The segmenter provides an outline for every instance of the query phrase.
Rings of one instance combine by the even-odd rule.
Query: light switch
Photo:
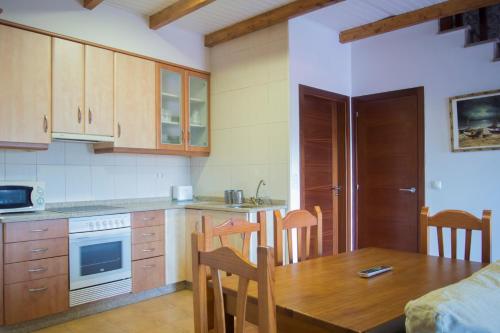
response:
[[[431,188],[435,190],[441,190],[442,188],[442,181],[438,180],[435,180],[431,181]]]

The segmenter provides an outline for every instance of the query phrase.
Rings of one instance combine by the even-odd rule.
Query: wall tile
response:
[[[45,182],[46,191],[46,202],[64,202],[66,199],[66,188],[65,165],[37,165],[37,180]]]
[[[92,200],[92,196],[91,185],[92,183],[90,166],[66,166],[65,170],[66,178],[66,201],[81,201]]]
[[[268,107],[266,111],[267,117],[267,122],[288,121],[289,113],[289,84],[287,80],[282,80],[269,83],[267,87],[268,89],[268,96],[269,100]]]
[[[0,181],[3,181],[5,178],[5,164],[1,163],[0,164]]]
[[[136,166],[137,164],[137,157],[136,155],[128,154],[116,154],[115,159],[115,165],[118,166]]]
[[[90,157],[92,153],[90,145],[82,143],[73,143],[65,142],[65,165],[90,165]]]
[[[36,153],[36,163],[39,165],[61,165],[65,164],[65,142],[55,142],[50,144],[48,150],[44,151],[40,151]]]
[[[5,152],[5,163],[8,164],[36,164],[36,152],[27,151],[7,150]]]
[[[137,191],[137,166],[116,166],[114,170],[115,172],[115,182],[114,186],[115,190],[115,198],[117,199],[132,198],[136,197]]]
[[[159,175],[156,167],[152,166],[138,166],[137,169],[137,197],[153,197],[157,196],[156,191]]]
[[[36,165],[10,164],[5,164],[5,180],[10,181],[16,180],[19,181],[31,181],[36,180]]]
[[[91,154],[90,157],[90,164],[93,166],[111,166],[115,165],[116,161],[115,156],[116,158],[116,154]]]
[[[115,174],[113,166],[91,166],[91,188],[93,200],[97,200],[114,199],[115,197],[115,190],[114,192],[115,184]]]

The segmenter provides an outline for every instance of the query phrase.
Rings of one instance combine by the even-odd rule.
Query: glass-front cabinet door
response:
[[[159,65],[158,77],[159,81],[158,122],[159,126],[158,133],[158,143],[160,148],[172,150],[185,150],[184,133],[184,95],[183,91],[184,75],[184,70],[166,65]]]
[[[196,152],[208,152],[210,143],[210,128],[209,105],[209,81],[208,76],[200,73],[192,72],[188,72],[187,77],[188,92],[187,111],[189,120],[188,123],[188,150]]]

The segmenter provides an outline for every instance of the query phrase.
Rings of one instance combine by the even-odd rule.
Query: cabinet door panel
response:
[[[86,45],[85,48],[85,118],[86,122],[85,129],[86,134],[110,136],[113,136],[114,122],[113,95],[113,75],[114,69],[113,52],[108,50],[94,47]]]
[[[119,53],[115,53],[115,111],[117,122],[117,133],[115,141],[115,147],[131,148],[156,149],[155,102],[155,64],[151,61]]]
[[[57,38],[53,38],[52,43],[53,56],[52,67],[52,122],[53,132],[79,134],[84,134],[84,105],[83,101],[84,95],[84,45],[82,44]]]
[[[140,260],[132,262],[132,277],[133,291],[135,293],[151,289],[158,288],[165,285],[165,261],[164,256],[160,256],[153,258]]]
[[[187,115],[189,120],[188,125],[188,151],[209,152],[210,150],[210,125],[209,102],[209,80],[207,75],[192,72],[188,72],[187,79],[188,94],[187,107],[188,108]]]
[[[11,142],[50,144],[50,126],[51,46],[50,37],[6,26],[0,24],[0,63],[2,67],[0,78],[0,141]]]

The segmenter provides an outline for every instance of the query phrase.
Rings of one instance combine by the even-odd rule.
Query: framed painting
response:
[[[496,90],[452,97],[450,99],[451,141],[452,152],[458,152],[471,151],[500,149],[500,90]]]

